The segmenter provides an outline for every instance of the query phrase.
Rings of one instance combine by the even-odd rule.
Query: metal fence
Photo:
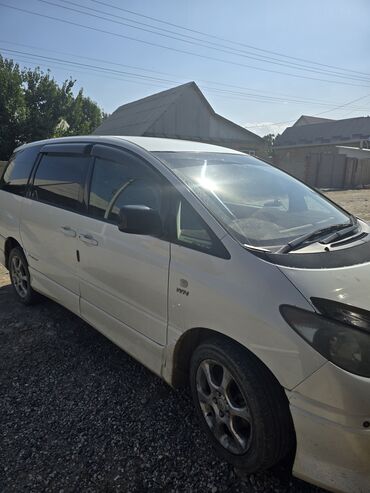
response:
[[[273,164],[277,167],[295,176],[309,185],[317,188],[350,189],[370,186],[370,157],[368,157],[369,151],[365,151],[359,148],[340,147],[333,149],[328,146],[327,149],[321,150],[318,146],[314,151],[306,148],[274,149],[274,155]]]
[[[318,154],[312,153],[306,161],[304,181],[310,185],[319,188],[329,188],[348,189],[355,188],[370,184],[370,159],[357,159],[343,155],[329,154]]]

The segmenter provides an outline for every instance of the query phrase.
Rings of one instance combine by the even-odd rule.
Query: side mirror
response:
[[[159,237],[162,235],[163,231],[162,221],[158,211],[143,205],[128,205],[120,208],[119,216],[118,229],[123,232],[131,234],[148,235]]]

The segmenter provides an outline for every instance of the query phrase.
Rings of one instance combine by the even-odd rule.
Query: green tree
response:
[[[89,98],[83,95],[83,89],[80,89],[75,99],[69,105],[66,115],[66,121],[69,126],[67,133],[69,135],[86,135],[91,133],[102,121],[102,112],[98,106]]]
[[[26,142],[68,135],[89,134],[101,123],[105,115],[94,101],[84,95],[81,88],[75,97],[73,91],[76,81],[70,78],[59,85],[49,71],[43,72],[40,68],[20,70],[19,66],[11,60],[3,59],[0,54],[0,159],[8,159],[11,153],[16,146]]]
[[[29,142],[53,137],[60,121],[66,116],[69,107],[73,102],[73,95],[72,91],[75,81],[70,79],[65,81],[60,87],[52,77],[50,72],[44,73],[38,68],[23,71],[23,83],[27,114],[24,124],[23,131],[24,142]]]
[[[22,142],[22,129],[26,116],[26,107],[24,93],[22,86],[22,74],[18,65],[12,61],[4,59],[0,56],[0,159],[7,159],[10,155],[12,151],[18,144]]]

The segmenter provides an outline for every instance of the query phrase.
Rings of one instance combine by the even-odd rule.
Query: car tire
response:
[[[202,427],[210,439],[218,455],[238,469],[247,473],[252,473],[269,468],[279,463],[295,450],[295,434],[287,398],[282,387],[272,374],[259,359],[238,344],[228,339],[216,338],[199,344],[191,357],[190,376],[191,391],[197,413]]]
[[[10,251],[8,263],[10,278],[14,292],[18,300],[25,305],[32,305],[39,301],[39,294],[32,289],[30,281],[30,275],[26,258],[21,248],[19,247],[15,247]]]

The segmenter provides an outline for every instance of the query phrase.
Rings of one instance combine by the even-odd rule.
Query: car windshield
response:
[[[273,251],[301,236],[336,225],[351,224],[351,217],[322,196],[287,174],[250,156],[229,153],[173,152],[157,152],[156,154],[192,191],[233,236],[243,243],[251,246],[263,248]]]

